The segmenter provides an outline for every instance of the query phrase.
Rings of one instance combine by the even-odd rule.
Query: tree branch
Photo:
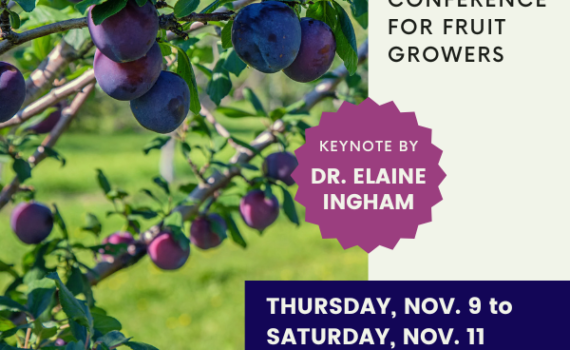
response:
[[[246,6],[260,0],[239,0],[233,2],[232,5],[233,9],[237,11],[238,10]],[[185,33],[189,33],[196,30],[200,29],[206,26],[207,21],[196,21],[196,20]],[[178,38],[181,34],[170,31],[167,34],[167,40],[170,41]],[[212,15],[217,14],[223,13],[227,13],[228,9],[225,7],[220,7],[213,12]]]
[[[72,29],[79,29],[87,26],[87,21],[86,16],[82,18],[68,20],[46,25],[20,33],[12,32],[11,38],[0,42],[0,55],[6,52],[12,48],[19,45],[32,40],[38,38],[55,33],[66,31]]]
[[[79,29],[87,26],[87,16],[82,18],[72,19],[46,25],[20,33],[10,32],[9,36],[6,40],[0,41],[0,55],[6,52],[16,46],[32,40],[41,37],[55,33],[67,31],[73,29]],[[232,19],[233,13],[221,11],[215,12],[208,14],[194,13],[177,20],[182,21],[205,23],[209,21],[222,21]],[[162,29],[172,29],[176,21],[174,15],[161,15],[159,19]]]
[[[42,62],[30,75],[26,82],[26,98],[23,106],[26,106],[41,96],[51,87],[53,83],[61,74],[65,69],[69,63],[85,55],[94,45],[90,39],[78,52],[63,39]]]
[[[129,248],[129,252],[116,257],[113,262],[100,262],[87,275],[91,285],[95,285],[112,274],[134,264],[146,255],[147,246],[160,232],[162,222],[143,232],[137,242]],[[232,178],[241,174],[241,170],[237,167],[231,167],[223,173],[217,172],[209,177],[206,184],[201,184],[192,191],[187,198],[187,202],[196,204],[189,206],[182,205],[173,210],[180,212],[186,221],[198,213],[200,205],[219,190],[227,186]],[[306,95],[304,99],[305,103],[303,109],[308,110],[324,99],[331,96],[339,84],[349,74],[345,67],[341,66],[334,71],[336,78],[327,79],[317,85],[315,89]],[[284,125],[282,120],[277,120],[270,129],[260,134],[250,145],[260,151],[277,141],[276,133],[284,132]],[[249,162],[255,155],[248,149],[238,146],[238,150],[229,163],[234,164]],[[368,40],[359,48],[359,63],[363,63],[368,57]],[[213,118],[214,126],[218,124]]]
[[[33,155],[27,161],[34,167],[46,157],[45,151],[45,147],[52,148],[56,143],[61,135],[68,127],[79,109],[84,103],[94,87],[95,83],[92,83],[81,90],[76,96],[70,106],[66,108],[62,111],[62,117],[51,132],[44,140]],[[3,188],[0,194],[0,209],[4,207],[10,200],[15,193],[17,193],[20,187],[20,183],[16,175],[11,182]]]
[[[62,100],[75,93],[82,91],[83,88],[91,83],[95,82],[95,78],[94,71],[91,69],[82,74],[80,77],[64,85],[54,89],[50,92],[21,110],[11,119],[3,123],[0,123],[0,129],[21,124],[27,120],[40,113]]]

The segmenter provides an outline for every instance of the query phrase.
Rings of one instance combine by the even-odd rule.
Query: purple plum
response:
[[[267,1],[257,4],[252,4],[240,10],[235,19],[232,29],[232,42],[237,54],[242,60],[255,69],[265,73],[275,73],[291,65],[297,56],[301,45],[301,26],[295,12],[286,4],[276,1]]]
[[[29,127],[28,130],[32,130],[38,134],[45,134],[50,133],[60,120],[62,115],[62,111],[66,104],[62,102],[56,105],[57,110],[53,112],[47,117],[35,124]]]
[[[176,270],[182,267],[188,260],[190,253],[190,246],[184,248],[176,241],[174,239],[172,235],[168,233],[161,233],[148,245],[148,253],[151,259],[156,266],[163,270]]]
[[[225,232],[227,228],[225,221],[219,214],[214,213],[207,216],[201,216],[195,219],[192,223],[190,233],[191,231],[190,242],[201,249],[206,250],[219,246],[226,237],[222,237],[215,232],[212,227],[212,222],[217,222],[223,230]]]
[[[127,232],[115,232],[104,239],[102,243],[103,245],[110,244],[112,245],[125,244],[129,245],[134,243],[135,240],[131,233]],[[101,259],[105,261],[113,261],[115,256],[110,255],[102,254]],[[104,253],[103,248],[99,253]]]
[[[123,63],[118,63],[110,59],[98,50],[96,50],[94,62],[94,69],[96,78],[103,91],[113,98],[122,101],[129,101],[140,97],[149,91],[156,82],[160,75],[162,66],[162,55],[158,44],[155,42],[147,54],[141,58],[134,61]]]
[[[188,114],[190,103],[190,91],[186,82],[178,75],[174,73],[166,71],[162,71],[158,79],[150,91],[138,98],[130,102],[131,109],[138,122],[145,128],[155,132],[164,134],[169,133],[177,129],[182,123]]]
[[[93,41],[96,47],[106,56],[110,59],[116,62],[128,62],[136,60],[144,56],[151,48],[155,43],[159,27],[159,21],[157,11],[151,1],[146,2],[141,8],[135,0],[128,0],[126,6],[116,14],[105,19],[101,24],[97,25],[93,22],[92,14],[93,6],[89,9],[88,16],[88,27]]]
[[[295,184],[295,182],[291,175],[298,165],[298,161],[294,155],[288,152],[280,152],[278,153],[274,153],[268,156],[265,160],[263,166],[263,170],[266,176],[273,179],[280,180],[288,186]]]
[[[313,81],[321,77],[328,71],[332,64],[335,57],[336,49],[336,42],[334,34],[329,26],[324,22],[310,18],[304,18],[301,20],[302,36],[302,41],[300,50],[295,60],[291,65],[284,69],[284,73],[293,80],[304,83]]]
[[[26,244],[36,244],[40,243],[46,239],[52,231],[54,221],[52,212],[48,207],[40,203],[34,202],[22,202],[15,207],[11,215],[11,228],[22,242]]]
[[[0,122],[4,122],[12,118],[20,109],[24,103],[26,92],[25,80],[22,74],[17,68],[10,64],[5,62],[0,62]]]
[[[279,203],[276,197],[272,194],[270,198],[267,198],[264,191],[260,190],[253,190],[240,200],[240,212],[244,222],[250,227],[262,231],[275,222],[279,214]]]

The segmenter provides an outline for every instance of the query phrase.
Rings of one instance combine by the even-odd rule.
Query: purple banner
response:
[[[568,338],[570,307],[570,282],[468,282],[292,282],[246,282],[246,350],[277,348],[288,349],[313,349],[366,346],[390,349],[431,347],[439,350],[444,346],[454,349],[555,349],[570,348]]]

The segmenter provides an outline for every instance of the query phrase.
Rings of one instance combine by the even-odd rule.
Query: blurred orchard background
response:
[[[236,219],[248,245],[243,249],[230,240],[216,249],[205,251],[193,248],[189,262],[181,270],[165,273],[153,265],[147,257],[137,264],[110,276],[93,289],[99,306],[121,321],[124,334],[162,349],[183,350],[242,349],[244,341],[244,280],[367,280],[367,255],[358,248],[344,251],[337,241],[322,240],[317,226],[303,222],[303,207],[296,204],[302,223],[298,228],[282,214],[276,223],[261,235]],[[142,128],[132,116],[128,103],[113,100],[96,88],[56,147],[58,152],[67,160],[65,167],[53,159],[41,163],[26,184],[37,189],[36,200],[47,204],[56,203],[74,239],[88,245],[99,244],[102,238],[122,228],[123,220],[116,216],[106,217],[106,213],[113,209],[98,185],[96,169],[102,169],[112,185],[126,191],[139,202],[148,202],[148,198],[139,192],[144,187],[159,193],[151,179],[160,174],[171,181],[175,203],[187,196],[178,187],[193,180],[194,175],[180,152],[176,151],[172,160],[157,150],[144,154],[143,148],[157,135]],[[266,74],[247,68],[237,77],[232,73],[233,89],[220,105],[252,111],[252,107],[243,97],[244,88],[252,88],[268,111],[295,103],[319,83],[302,84],[292,81],[283,74]],[[336,98],[328,98],[316,105],[305,120],[309,125],[317,125],[322,111],[336,111],[344,99],[357,103],[368,96],[367,62],[359,66],[358,73],[339,85]],[[265,118],[229,118],[218,112],[205,91],[208,79],[200,70],[196,71],[201,101],[236,138],[249,141],[268,127]],[[61,38],[57,33],[18,47],[15,55],[26,59],[13,60],[13,51],[0,56],[0,61],[6,61],[28,70],[37,66]],[[14,204],[10,203],[0,213],[0,261],[16,264],[31,247],[22,244],[11,231],[9,221]],[[218,57],[217,48],[219,37],[203,33],[216,34],[215,27],[209,26],[193,34],[204,36],[190,56],[192,62],[212,69]],[[102,221],[101,238],[80,229],[85,225],[85,213],[93,213]],[[8,183],[15,175],[10,165],[11,159],[6,158],[2,167],[2,185]],[[354,21],[358,46],[367,40],[367,31]],[[45,23],[61,20],[62,12],[53,11],[43,12]],[[199,167],[205,159],[199,150],[194,148],[191,155]],[[0,274],[0,290],[4,290],[11,281],[9,274]],[[80,257],[87,265],[94,266],[93,256],[86,253]],[[232,147],[226,147],[220,157],[228,159],[235,153]],[[71,5],[65,0],[53,0],[61,9]],[[268,155],[280,149],[275,144],[262,152]],[[143,228],[152,226],[156,220],[140,220]],[[262,160],[258,157],[252,163],[260,168]],[[206,137],[191,135],[205,144]],[[343,63],[337,56],[333,69]],[[62,235],[56,226],[51,236]],[[291,151],[300,145],[293,142]],[[39,0],[37,6],[50,0]],[[295,186],[289,189],[294,196]],[[349,13],[349,4],[343,3]]]

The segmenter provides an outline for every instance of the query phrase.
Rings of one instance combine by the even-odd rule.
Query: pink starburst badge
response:
[[[323,113],[320,125],[306,130],[306,143],[296,151],[299,164],[293,175],[299,187],[295,200],[306,207],[306,221],[318,225],[324,239],[337,239],[345,250],[357,245],[369,253],[379,246],[394,249],[400,239],[414,239],[419,225],[432,221],[431,208],[443,199],[439,187],[446,175],[438,164],[443,152],[432,144],[432,130],[419,126],[414,113],[401,113],[393,102],[380,106],[369,98],[358,106],[345,102],[337,113]]]

